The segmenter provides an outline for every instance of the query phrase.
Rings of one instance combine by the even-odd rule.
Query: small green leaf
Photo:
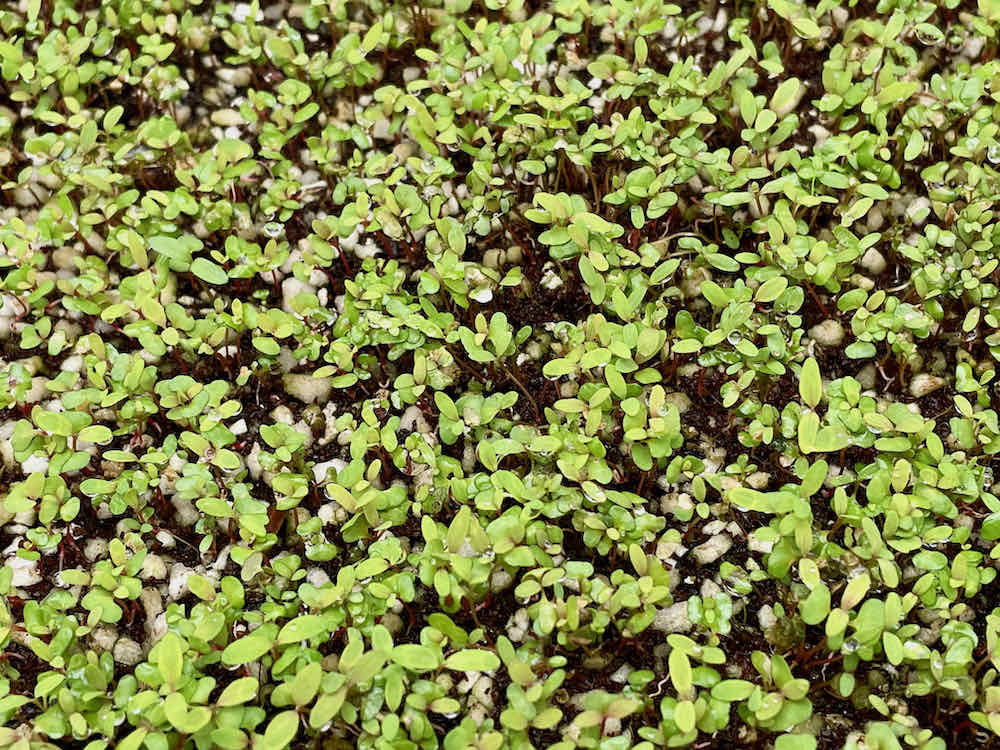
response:
[[[883,643],[883,647],[887,658],[892,665],[899,665],[903,661],[904,655],[903,645],[898,636],[893,633],[887,631],[882,634]]]
[[[830,613],[825,626],[825,632],[828,637],[833,637],[841,635],[845,632],[849,622],[849,615],[844,609],[838,608],[834,608]]]
[[[422,673],[437,669],[441,663],[440,656],[431,647],[415,644],[400,644],[393,647],[391,654],[392,661],[413,672]]]
[[[111,442],[113,435],[112,431],[107,427],[103,425],[91,425],[81,430],[78,436],[80,440],[88,441],[97,444],[103,445]]]
[[[216,702],[218,706],[224,707],[238,705],[251,700],[256,697],[260,689],[260,684],[257,679],[250,677],[244,677],[236,680],[228,685],[223,691]]]
[[[167,632],[157,645],[158,657],[157,666],[165,683],[172,686],[176,686],[180,679],[183,667],[184,644],[180,637],[172,632]]]
[[[762,512],[769,513],[773,512],[771,499],[764,493],[747,487],[737,487],[728,492],[727,498],[728,502],[741,508],[758,512]]]
[[[859,576],[853,577],[848,583],[843,592],[841,602],[841,608],[844,610],[850,610],[862,601],[867,594],[870,587],[871,581],[870,577],[867,573],[863,573]]]
[[[905,161],[914,161],[923,151],[925,143],[925,139],[922,133],[919,129],[914,129],[910,134],[904,152],[904,157]]]
[[[811,19],[806,17],[800,17],[792,21],[793,28],[801,36],[808,39],[813,39],[819,37],[821,32],[817,23]]]
[[[458,411],[454,402],[447,394],[442,391],[436,391],[434,395],[435,403],[443,416],[452,421],[459,421],[459,416]]]
[[[287,623],[279,632],[277,640],[280,645],[305,641],[316,637],[326,631],[326,626],[323,619],[317,615],[302,615]]]
[[[492,652],[474,649],[464,649],[449,656],[445,661],[444,666],[449,669],[460,671],[491,671],[497,669],[500,664],[499,658]]]
[[[786,278],[782,276],[778,276],[770,279],[762,284],[758,289],[755,295],[755,301],[766,303],[772,302],[780,296],[788,286],[788,282]]]
[[[793,77],[785,80],[778,86],[772,97],[770,105],[773,110],[782,115],[791,109],[802,85],[799,79]]]
[[[825,620],[830,610],[830,592],[827,586],[823,584],[820,584],[812,590],[807,598],[801,602],[800,607],[802,619],[807,625],[817,625]]]
[[[682,696],[687,695],[691,689],[693,684],[693,674],[691,665],[688,656],[681,649],[675,648],[669,653],[668,662],[670,677],[677,693]]]
[[[818,439],[820,428],[819,418],[816,413],[811,411],[804,414],[800,417],[797,431],[800,450],[805,453],[812,453],[818,450]]]
[[[255,348],[263,354],[269,356],[277,356],[280,351],[280,347],[276,341],[270,337],[266,336],[256,336],[252,338],[252,343]]]
[[[189,590],[201,599],[205,601],[212,601],[215,597],[215,587],[208,579],[199,575],[193,574],[188,577],[187,582]]]
[[[756,119],[757,111],[754,95],[749,89],[744,89],[739,96],[739,108],[742,119],[747,127],[751,127]]]
[[[803,400],[810,408],[814,408],[819,404],[823,391],[822,381],[818,364],[814,357],[809,357],[803,365],[800,374],[799,392]]]
[[[129,734],[117,744],[117,750],[137,750],[142,745],[143,741],[148,733],[148,729],[141,727],[136,729]]]
[[[192,273],[205,282],[215,285],[222,285],[228,282],[229,278],[225,270],[217,264],[203,257],[198,257],[192,263],[190,269]]]
[[[721,700],[727,702],[734,702],[747,699],[755,690],[755,685],[751,682],[745,680],[735,679],[727,679],[719,682],[711,688],[711,694],[714,699]]]
[[[241,750],[249,745],[249,740],[244,732],[238,729],[229,727],[221,727],[212,730],[210,737],[217,747],[221,748],[221,750]]]
[[[784,734],[777,738],[774,745],[774,750],[815,750],[817,746],[817,740],[814,736],[806,734]]]
[[[221,657],[223,663],[232,666],[249,663],[257,660],[271,649],[274,644],[271,640],[255,633],[251,633],[229,644],[223,651]]]
[[[695,727],[696,717],[696,713],[694,704],[689,699],[678,702],[674,710],[674,721],[679,729],[685,733],[693,731]]]
[[[40,676],[36,682],[34,691],[35,697],[44,698],[65,681],[66,676],[56,672],[49,672]]]
[[[270,750],[280,750],[290,744],[297,734],[299,726],[299,717],[297,711],[289,710],[279,714],[272,719],[264,733],[264,746]]]
[[[648,46],[644,37],[638,36],[635,41],[634,45],[635,59],[637,66],[641,66],[645,65],[648,53]]]

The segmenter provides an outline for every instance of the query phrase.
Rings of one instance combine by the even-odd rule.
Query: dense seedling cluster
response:
[[[1000,499],[990,492],[1000,453],[1000,224],[993,208],[1000,194],[1000,2],[945,0],[704,0],[290,0],[251,4],[185,0],[10,0],[0,14],[0,748],[485,750],[717,748],[892,750],[997,746],[1000,729]]]

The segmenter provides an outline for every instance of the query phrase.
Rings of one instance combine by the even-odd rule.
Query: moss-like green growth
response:
[[[232,4],[200,0],[19,0],[0,13],[0,750],[282,750],[502,750],[717,748],[888,750],[1000,746],[1000,501],[991,490],[1000,452],[996,362],[1000,357],[1000,61],[1000,1],[668,2],[661,0],[289,0]]]

